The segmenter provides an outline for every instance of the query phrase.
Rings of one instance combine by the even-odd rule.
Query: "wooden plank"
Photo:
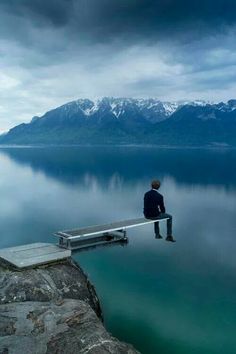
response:
[[[137,226],[145,225],[151,223],[153,223],[157,221],[163,221],[169,219],[167,218],[157,219],[153,220],[144,218],[140,218],[136,219],[133,219],[122,221],[107,224],[101,225],[97,225],[83,228],[70,230],[60,231],[54,234],[57,236],[70,239],[77,238],[104,233],[105,232],[109,232],[116,231],[120,229],[123,230]]]
[[[26,267],[35,266],[40,264],[44,264],[65,259],[71,256],[71,251],[63,249],[55,245],[47,243],[33,243],[35,244],[30,244],[8,248],[0,250],[0,260],[2,260],[13,265],[18,268],[22,268]]]

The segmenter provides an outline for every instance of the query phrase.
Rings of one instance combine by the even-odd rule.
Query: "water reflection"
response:
[[[72,184],[76,184],[80,183],[86,186],[91,183],[93,177],[101,185],[106,188],[109,183],[115,187],[121,183],[130,183],[155,176],[163,177],[169,176],[175,179],[178,184],[191,184],[221,186],[229,188],[236,185],[236,150],[214,150],[194,149],[190,150],[124,147],[56,147],[50,148],[0,148],[1,152],[22,165],[30,166],[36,172],[43,172],[46,176],[55,178],[65,183]]]
[[[88,252],[92,250],[103,249],[114,247],[127,247],[128,243],[128,239],[126,240],[113,242],[113,243],[110,242],[102,244],[97,244],[86,246],[84,246],[80,248],[73,250],[73,256],[77,255],[82,252]]]
[[[236,152],[232,150],[217,151],[197,150],[166,150],[129,148],[66,148],[16,149],[0,149],[0,187],[1,201],[0,205],[1,247],[38,241],[45,242],[53,242],[51,234],[57,230],[103,223],[142,216],[143,196],[152,178],[157,177],[163,181],[161,192],[165,195],[167,211],[173,215],[174,235],[178,242],[174,244],[154,239],[153,224],[128,230],[129,244],[125,247],[111,247],[76,253],[75,257],[89,274],[95,285],[102,303],[106,325],[113,334],[132,343],[144,354],[163,353],[213,354],[220,353],[234,354],[236,345],[235,334],[236,327],[235,318],[236,303],[234,294],[236,290],[235,276],[236,260],[235,256],[236,206]]]

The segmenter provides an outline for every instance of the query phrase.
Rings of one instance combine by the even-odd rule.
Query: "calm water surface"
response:
[[[155,177],[162,180],[161,192],[165,195],[167,211],[174,216],[174,235],[178,242],[174,244],[154,238],[152,224],[128,231],[129,243],[126,247],[116,246],[75,253],[74,258],[81,264],[95,286],[102,304],[106,326],[113,335],[132,344],[144,354],[186,354],[234,354],[236,350],[236,283],[235,279],[236,261],[236,151],[183,150],[144,148],[95,148],[18,148],[0,149],[0,218],[1,232],[0,247],[6,247],[34,242],[55,242],[52,235],[54,231],[142,216],[143,193],[149,188],[149,181]]]

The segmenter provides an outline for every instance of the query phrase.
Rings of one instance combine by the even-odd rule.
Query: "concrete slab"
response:
[[[49,263],[65,259],[71,256],[71,251],[61,248],[56,245],[48,243],[34,243],[32,244],[28,244],[9,248],[1,249],[0,252],[0,260],[7,262],[18,268],[32,267],[37,265]]]

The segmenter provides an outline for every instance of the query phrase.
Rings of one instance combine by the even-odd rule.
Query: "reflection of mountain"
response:
[[[169,176],[175,179],[180,184],[201,184],[229,186],[236,185],[236,152],[233,150],[223,150],[219,151],[195,149],[190,150],[168,149],[138,148],[97,148],[83,147],[63,148],[18,148],[1,149],[0,151],[6,154],[12,159],[18,163],[28,165],[35,171],[39,171],[64,183],[73,184],[81,183],[85,185],[91,182],[91,176],[95,177],[98,183],[105,187],[112,182],[114,186],[118,184],[123,180],[129,183],[136,182],[157,177],[162,179],[165,176]]]
[[[64,105],[48,112],[41,117],[34,117],[29,124],[21,124],[13,128],[6,134],[0,137],[0,143],[5,144],[54,144],[58,145],[67,144],[149,144],[177,146],[227,145],[236,146],[236,100],[231,100],[226,103],[211,104],[199,101],[193,102],[163,102],[153,99],[126,99],[104,98],[96,102],[86,99],[81,99]]]

